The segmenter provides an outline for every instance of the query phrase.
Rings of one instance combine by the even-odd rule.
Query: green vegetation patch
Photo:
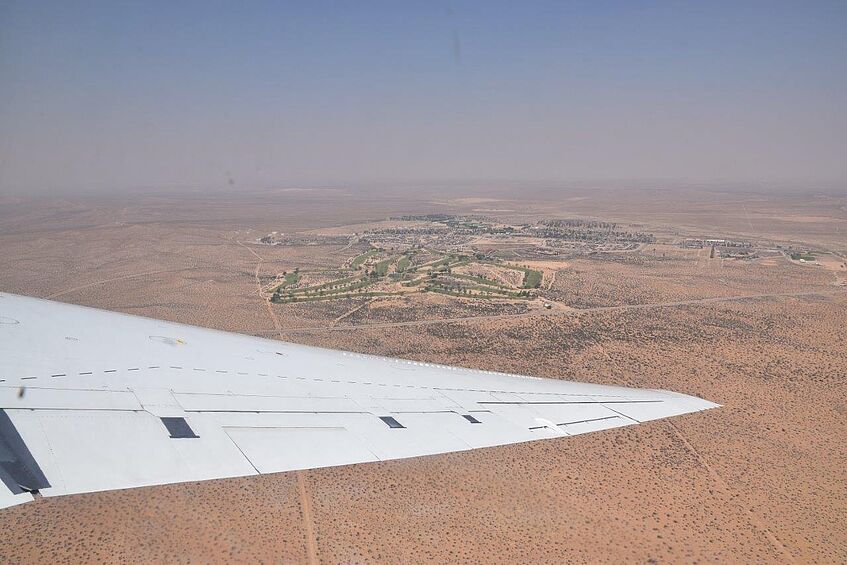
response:
[[[524,270],[525,274],[523,282],[523,288],[537,288],[540,286],[542,279],[542,272],[537,270],[531,269]]]
[[[286,289],[300,280],[299,271],[287,273],[283,282],[274,289],[271,301],[280,304],[330,300],[361,297],[395,296],[417,292],[434,292],[452,296],[476,299],[524,299],[533,296],[529,289],[540,287],[543,272],[525,267],[503,264],[496,260],[474,258],[468,255],[456,253],[442,254],[432,261],[418,265],[413,264],[413,256],[417,251],[407,251],[400,255],[380,260],[367,269],[370,271],[303,288]],[[509,285],[483,275],[472,275],[452,272],[453,267],[479,263],[497,265],[524,273],[522,288],[516,289]],[[352,259],[349,264],[352,269],[361,269],[371,257],[384,250],[374,247]],[[405,288],[398,291],[366,291],[366,287],[386,280],[398,282]],[[429,273],[423,274],[418,271],[426,267]],[[395,270],[389,275],[392,263]]]
[[[367,259],[378,252],[378,250],[374,248],[369,250],[353,259],[351,262],[351,268],[356,269],[360,267]]]
[[[327,289],[331,290],[337,290],[331,287],[342,287],[361,278],[353,276],[340,279],[334,280],[318,285],[296,289],[291,292],[301,293]]]
[[[816,257],[810,253],[806,253],[794,252],[790,255],[792,260],[799,261],[799,260],[808,261],[815,261]]]
[[[427,280],[427,277],[423,276],[417,278],[402,282],[401,284],[406,287],[416,286],[421,284],[422,283]]]
[[[394,259],[390,258],[379,262],[374,266],[374,275],[378,277],[385,277],[387,274],[390,266]]]
[[[451,273],[449,276],[464,280],[475,282],[482,285],[490,286],[498,288],[509,288],[509,287],[497,281],[481,276],[463,274],[455,273]]]
[[[284,281],[280,284],[274,289],[275,292],[286,287],[297,283],[300,279],[300,275],[298,271],[294,271],[289,273],[285,273],[284,277]]]
[[[358,279],[354,279],[352,283],[348,283],[343,285],[339,285],[334,288],[316,288],[308,290],[302,289],[294,290],[291,294],[299,296],[306,295],[336,295],[365,287],[375,283],[375,281],[364,278],[360,278]]]
[[[424,287],[424,291],[458,297],[478,299],[493,299],[497,298],[502,299],[506,298],[519,299],[529,298],[530,294],[526,291],[511,292],[490,288],[492,287],[471,287],[461,290],[446,287],[439,284],[432,284]],[[472,293],[469,291],[477,291],[477,293]]]
[[[397,262],[395,269],[398,273],[404,272],[411,264],[411,259],[407,256],[403,255]]]
[[[524,273],[524,277],[522,287],[527,289],[536,288],[540,286],[542,279],[542,272],[528,267],[522,267],[513,265],[503,264],[501,266],[509,269],[521,271]]]
[[[273,303],[285,304],[331,300],[335,300],[353,298],[365,298],[387,296],[397,296],[409,293],[407,292],[365,292],[342,294],[307,296],[299,295],[287,297],[280,297],[277,299],[272,299]]]

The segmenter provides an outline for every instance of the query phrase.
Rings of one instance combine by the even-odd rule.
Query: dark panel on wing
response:
[[[394,418],[389,416],[380,416],[380,419],[385,423],[391,428],[396,429],[401,429],[406,428]]]
[[[162,417],[161,420],[167,429],[170,435],[170,438],[178,439],[183,438],[191,439],[200,438],[193,431],[185,419],[181,417]]]
[[[25,492],[32,492],[47,488],[51,486],[9,417],[4,410],[0,409],[0,479],[9,489],[12,493],[19,494]]]

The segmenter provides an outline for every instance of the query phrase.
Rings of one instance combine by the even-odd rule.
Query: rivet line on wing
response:
[[[418,389],[423,390],[436,390],[466,392],[493,393],[538,394],[531,391],[513,391],[484,389],[462,388],[434,387],[421,385],[397,383],[376,383],[369,381],[362,381],[333,379],[329,380],[317,377],[296,376],[296,380],[309,380],[315,382],[344,383],[357,385],[376,386]],[[601,395],[556,393],[563,396],[569,396],[615,398],[621,398],[621,395]],[[405,362],[410,364],[435,367],[451,367],[406,361]],[[81,376],[94,375],[94,370],[76,373]],[[67,377],[66,373],[50,374],[51,378]],[[19,380],[31,380],[38,379],[38,376],[19,377]],[[101,371],[108,374],[116,373],[119,369],[109,369]],[[141,367],[132,367],[124,369],[126,371],[140,371]],[[216,373],[229,374],[230,370],[212,370]],[[184,370],[183,366],[169,366],[168,368],[176,370]],[[252,373],[244,372],[233,372],[240,376],[248,376]],[[207,368],[195,368],[191,369],[200,372],[210,371]],[[270,377],[268,373],[254,373],[261,377]],[[274,378],[287,379],[287,375],[274,375]],[[160,366],[148,366],[147,369],[160,369]],[[477,371],[486,374],[499,374],[489,371]],[[6,379],[0,379],[0,383],[6,382]],[[465,370],[472,371],[470,368]]]

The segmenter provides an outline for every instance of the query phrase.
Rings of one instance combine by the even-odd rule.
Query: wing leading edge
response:
[[[314,348],[8,294],[0,292],[0,481],[0,508],[33,500],[33,494],[52,496],[404,458],[581,434],[717,407],[716,403],[664,390],[640,390],[504,374]]]

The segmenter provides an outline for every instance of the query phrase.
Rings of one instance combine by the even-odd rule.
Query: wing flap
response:
[[[52,496],[253,474],[254,470],[218,426],[210,427],[194,421],[190,422],[200,436],[196,439],[172,439],[160,419],[146,412],[57,410],[19,411],[10,409],[9,414],[46,476],[50,478],[50,488],[39,489],[43,496]]]
[[[269,473],[376,461],[379,459],[355,436],[343,427],[227,427],[225,431],[259,473]],[[312,447],[319,444],[321,448],[318,453],[313,453]]]
[[[388,460],[466,450],[471,447],[454,435],[445,432],[444,421],[453,415],[446,412],[420,414],[408,414],[400,413],[379,415],[383,417],[393,417],[402,427],[396,428],[389,425],[377,415],[369,415],[350,420],[347,428],[359,437],[380,460]]]
[[[195,412],[344,412],[361,412],[362,408],[352,400],[339,397],[291,397],[224,394],[196,394],[176,393],[175,397],[184,410]]]
[[[619,416],[607,416],[594,419],[564,424],[560,424],[559,428],[569,435],[577,435],[631,425],[637,423],[630,419]]]
[[[0,409],[46,409],[107,410],[141,410],[142,406],[131,391],[92,390],[65,388],[43,388],[36,386],[28,386],[24,384],[16,387],[0,386]]]

